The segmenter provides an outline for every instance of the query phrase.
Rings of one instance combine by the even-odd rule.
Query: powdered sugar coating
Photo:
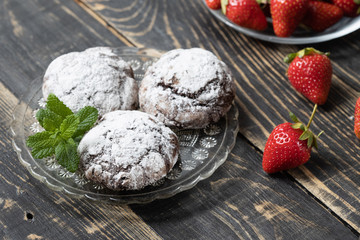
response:
[[[141,83],[139,91],[139,98],[140,106],[144,111],[153,115],[169,126],[175,126],[183,128],[203,128],[212,122],[217,122],[230,109],[234,96],[234,85],[231,73],[225,63],[221,61],[213,54],[206,50],[198,48],[190,49],[176,49],[168,52],[164,55],[146,71],[145,76]]]
[[[52,61],[45,73],[42,91],[45,99],[52,92],[72,110],[77,111],[85,106],[91,106],[96,107],[101,115],[108,112],[120,109],[136,109],[138,102],[138,87],[133,75],[133,72],[129,64],[128,64],[113,52],[111,48],[105,47],[90,48],[82,52],[72,52],[61,56]]]
[[[98,125],[93,128],[84,136],[79,145],[78,150],[80,157],[80,166],[84,171],[87,178],[93,181],[103,184],[107,187],[114,190],[137,190],[155,182],[165,176],[170,171],[177,161],[179,152],[179,147],[177,137],[171,130],[151,115],[138,111],[116,111],[107,113],[103,116]]]

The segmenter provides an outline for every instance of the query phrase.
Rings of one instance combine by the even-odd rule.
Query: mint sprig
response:
[[[78,168],[79,161],[79,157],[77,153],[77,147],[84,134],[92,128],[98,117],[98,112],[96,108],[88,106],[81,109],[75,114],[61,101],[53,94],[50,94],[47,99],[45,108],[38,111],[36,117],[40,124],[45,130],[28,137],[26,143],[28,147],[32,148],[31,153],[34,158],[39,159],[55,155],[55,158],[59,164],[71,172],[75,172]]]

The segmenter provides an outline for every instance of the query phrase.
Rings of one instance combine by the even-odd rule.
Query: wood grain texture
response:
[[[338,238],[356,239],[357,235],[345,226],[325,208],[304,191],[286,174],[277,174],[271,177],[261,171],[261,151],[249,146],[248,138],[259,150],[264,141],[258,134],[266,135],[276,123],[270,113],[283,120],[285,115],[275,112],[268,105],[288,96],[265,97],[267,90],[275,92],[285,84],[288,93],[292,93],[283,76],[284,65],[280,65],[278,71],[272,65],[277,61],[265,56],[259,58],[264,51],[279,56],[289,48],[259,42],[242,36],[239,41],[227,46],[224,42],[237,40],[240,35],[230,30],[223,31],[221,25],[208,16],[207,10],[198,2],[191,2],[190,6],[183,7],[180,1],[118,1],[119,7],[114,11],[130,13],[125,20],[128,30],[124,32],[103,22],[96,12],[91,13],[91,8],[85,11],[72,1],[58,1],[32,0],[25,3],[14,0],[0,2],[1,31],[7,33],[1,35],[0,56],[0,67],[5,70],[0,73],[0,131],[1,135],[0,148],[0,238],[9,239],[185,239],[257,239],[334,239]],[[30,80],[40,75],[53,58],[69,51],[80,50],[97,45],[120,46],[125,45],[149,46],[164,50],[182,46],[199,46],[210,49],[230,64],[238,80],[237,102],[242,113],[241,124],[243,137],[238,137],[236,147],[226,163],[209,180],[202,182],[195,188],[172,198],[145,205],[122,206],[97,203],[69,198],[61,193],[54,192],[28,174],[27,170],[21,166],[11,148],[11,137],[8,129],[11,117],[11,110],[18,101],[18,97],[28,88]],[[318,176],[310,177],[315,172],[307,166],[292,175],[303,177],[303,181],[316,188]],[[93,2],[85,7],[97,6],[102,13],[109,11],[104,4],[115,4],[110,1]],[[274,86],[263,88],[264,76],[275,79]],[[201,10],[195,19],[191,19],[192,6]],[[352,82],[345,85],[352,89],[356,83],[355,77]],[[343,76],[354,76],[347,70],[343,70]],[[267,107],[265,115],[260,100],[267,101],[263,106]],[[157,9],[155,19],[152,15],[153,5]],[[302,105],[310,109],[310,104],[303,100]],[[297,105],[299,96],[290,98]],[[182,18],[184,23],[173,21]],[[319,182],[329,188],[324,180]],[[338,197],[333,204],[343,200]],[[340,210],[345,212],[346,208],[340,206]],[[329,193],[334,193],[334,189],[330,188]],[[141,30],[145,23],[146,29]],[[204,26],[210,30],[204,31]]]
[[[149,224],[165,239],[179,239],[179,232],[182,239],[292,239],[358,239],[354,234],[293,182],[286,174],[276,174],[270,177],[265,173],[257,170],[261,167],[261,153],[249,145],[243,137],[238,137],[236,145],[226,162],[208,179],[201,182],[192,189],[166,200],[159,200],[147,205],[132,205],[131,208]]]
[[[53,58],[70,51],[79,50],[98,45],[117,46],[126,45],[72,1],[40,0],[25,1],[5,0],[0,2],[0,29],[1,33],[0,60],[0,156],[0,239],[129,239],[161,239],[158,234],[139,218],[129,207],[96,203],[83,200],[73,199],[62,193],[54,192],[30,175],[26,169],[20,163],[11,145],[10,123],[12,119],[12,110],[19,101],[19,97],[27,90],[32,79],[42,74],[44,70]]]
[[[16,96],[20,96],[27,88],[31,81],[42,74],[50,62],[56,57],[62,54],[72,51],[80,51],[92,46],[124,46],[125,44],[90,16],[83,11],[78,5],[71,1],[60,1],[56,0],[52,1],[33,0],[25,4],[21,1],[13,0],[5,0],[0,2],[0,18],[1,22],[0,27],[1,37],[0,53],[1,51],[0,62],[1,70],[0,75],[0,79]]]
[[[268,43],[250,38],[231,29],[211,16],[208,9],[203,5],[201,0],[193,1],[149,1],[143,0],[121,1],[82,0],[84,4],[121,33],[137,46],[167,50],[178,48],[202,47],[213,52],[231,67],[237,83],[237,97],[236,101],[240,108],[240,133],[259,149],[263,150],[268,136],[274,127],[282,122],[289,121],[288,112],[292,111],[302,120],[306,122],[311,113],[313,105],[301,95],[294,90],[285,76],[287,65],[281,61],[286,54],[296,51],[306,46],[293,46]],[[360,143],[353,133],[353,118],[355,101],[359,95],[359,80],[360,75],[359,62],[360,30],[343,38],[312,46],[322,51],[330,51],[333,65],[333,82],[327,103],[320,107],[313,123],[312,127],[316,133],[323,129],[325,133],[320,140],[320,150],[313,152],[311,161],[299,168],[288,172],[296,181],[304,187],[320,201],[359,233],[360,231],[360,186],[358,179],[360,175]],[[262,172],[261,168],[257,168],[257,172]]]

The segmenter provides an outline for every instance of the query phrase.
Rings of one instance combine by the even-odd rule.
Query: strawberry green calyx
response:
[[[297,57],[301,58],[307,55],[310,55],[314,53],[317,54],[322,54],[328,56],[331,54],[328,52],[324,53],[320,51],[313,48],[305,48],[295,53],[291,53],[287,55],[284,59],[284,62],[289,64],[290,63]]]
[[[360,5],[360,0],[354,0],[354,4],[355,3],[358,5]],[[360,7],[359,7],[356,12],[357,16],[358,15],[360,14]]]
[[[257,0],[255,1],[259,4],[269,4],[270,2],[270,0]],[[353,0],[355,1],[357,0]],[[359,1],[360,1],[360,0],[359,0]]]
[[[358,15],[360,14],[360,6],[359,6],[356,12],[357,16]],[[360,0],[354,0],[355,4],[360,5]]]
[[[270,0],[256,0],[256,1],[259,5],[262,10],[264,11],[265,7],[270,5]]]
[[[311,123],[315,115],[317,108],[317,104],[315,104],[314,108],[308,123],[305,127],[305,124],[301,122],[300,122],[294,114],[290,112],[290,117],[294,122],[294,124],[292,124],[292,128],[296,129],[300,129],[304,132],[300,135],[299,140],[307,140],[307,146],[308,148],[315,147],[317,150],[318,148],[317,139],[323,132],[322,130],[318,135],[314,135],[312,131],[309,130]]]
[[[226,15],[226,8],[228,4],[228,0],[221,0],[221,9],[223,14]]]

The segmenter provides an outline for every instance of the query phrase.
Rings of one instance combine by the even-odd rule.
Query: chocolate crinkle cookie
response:
[[[78,148],[78,152],[80,157],[80,168],[84,171],[86,178],[103,185],[112,190],[138,190],[157,181],[165,176],[173,167],[177,161],[179,153],[179,145],[177,137],[171,130],[151,115],[138,111],[121,111],[119,110],[103,115],[99,123],[86,134],[81,141]]]
[[[72,52],[61,56],[52,61],[45,72],[42,89],[45,100],[51,92],[53,93],[68,106],[71,110],[76,111],[85,106],[93,106],[99,110],[100,115],[110,111],[136,109],[138,104],[138,87],[134,77],[133,71],[129,64],[115,54],[111,48],[107,47],[90,48],[82,52]]]
[[[170,51],[165,54],[155,63],[147,69],[145,76],[141,83],[139,91],[139,97],[140,107],[146,112],[155,116],[167,125],[183,128],[205,128],[209,123],[216,122],[230,110],[234,96],[234,83],[229,69],[224,62],[220,61],[212,52],[198,48],[191,49],[178,49]]]

